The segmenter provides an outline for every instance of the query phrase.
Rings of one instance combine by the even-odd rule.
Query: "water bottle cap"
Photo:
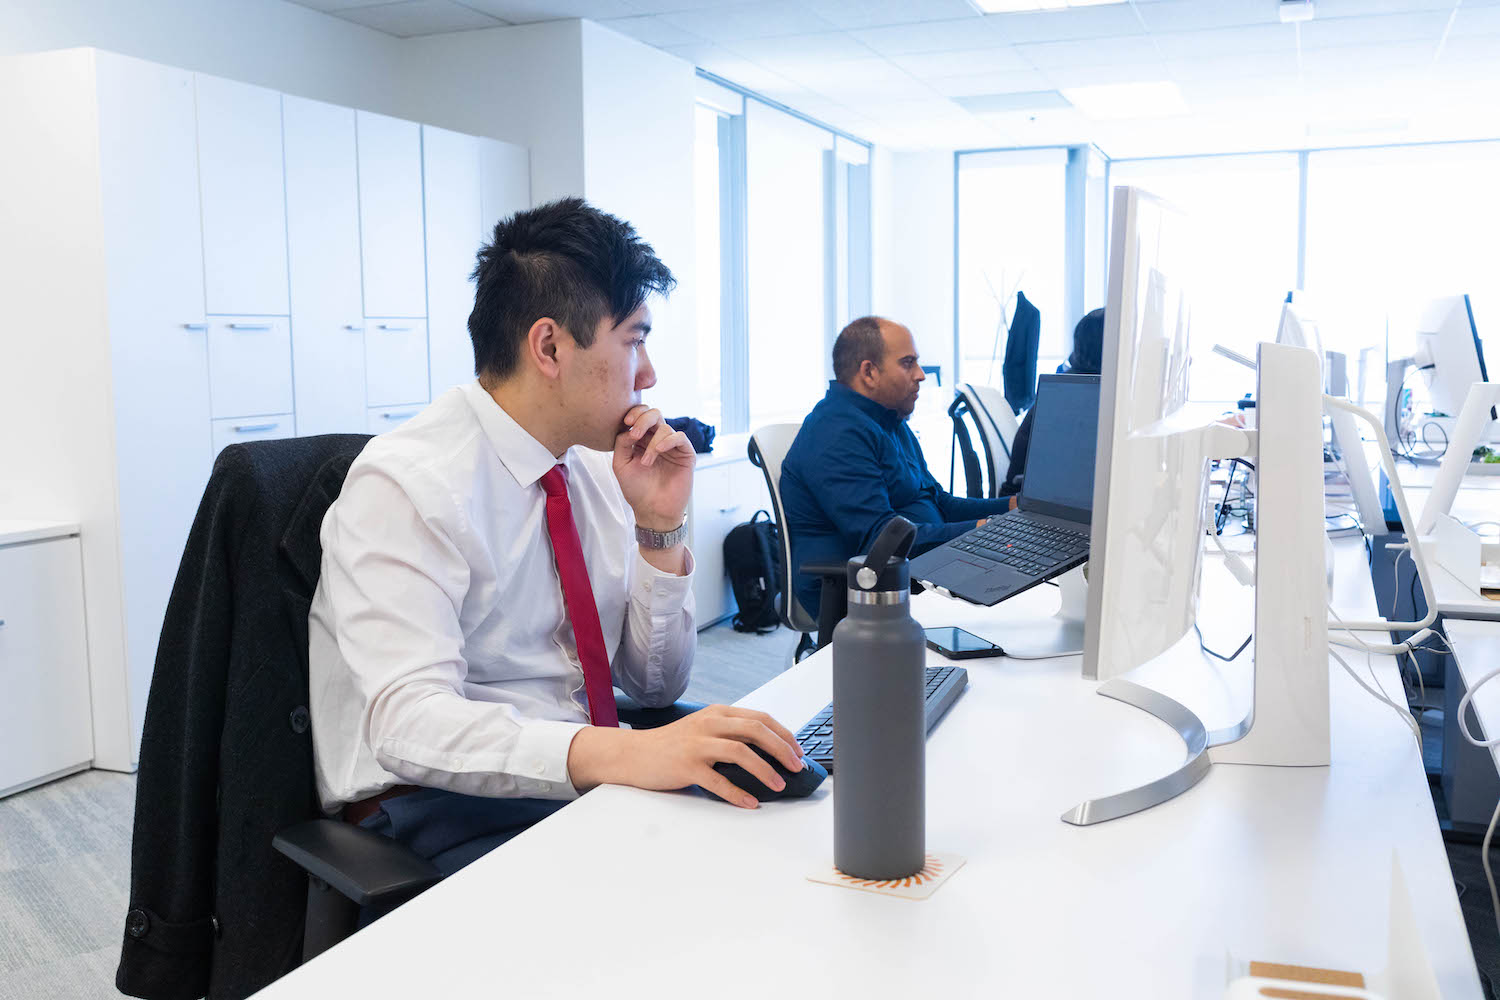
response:
[[[868,555],[851,559],[848,565],[848,584],[851,594],[869,592],[904,591],[910,588],[909,565],[906,555],[914,539],[916,528],[912,522],[898,515],[888,522],[872,546]]]

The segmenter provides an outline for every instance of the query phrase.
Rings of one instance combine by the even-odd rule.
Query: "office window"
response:
[[[1407,357],[1414,345],[1415,311],[1426,297],[1470,293],[1478,331],[1489,347],[1500,342],[1500,334],[1485,322],[1500,323],[1500,295],[1492,292],[1500,269],[1500,185],[1500,141],[1315,152],[1308,154],[1306,282],[1318,306],[1326,345],[1350,353],[1352,365],[1362,348],[1372,348],[1383,361],[1388,328],[1390,358]],[[1383,397],[1383,371],[1370,375],[1366,398]],[[1500,361],[1487,356],[1492,379]]]
[[[1111,189],[1121,185],[1141,186],[1185,211],[1195,232],[1199,268],[1193,277],[1191,397],[1197,401],[1229,402],[1254,389],[1254,373],[1211,352],[1217,342],[1253,358],[1257,342],[1275,339],[1281,307],[1288,292],[1297,286],[1300,168],[1297,153],[1217,156],[1111,162],[1109,181]]]
[[[1017,290],[1039,309],[1041,324],[1038,372],[1051,372],[1071,349],[1071,331],[1066,328],[1065,278],[1067,149],[1048,149],[962,154],[958,160],[957,259],[958,380],[999,386],[1009,321],[1013,317]]]
[[[699,354],[703,407],[701,418],[715,423],[721,433],[743,432],[768,423],[800,420],[824,394],[834,336],[849,318],[869,312],[871,269],[869,146],[769,104],[701,73],[697,83],[695,165]]]
[[[696,328],[699,332],[698,371],[700,390],[700,410],[697,416],[706,423],[718,425],[723,416],[721,377],[721,281],[722,257],[720,123],[727,117],[711,106],[700,104],[695,107],[695,147],[694,151],[696,264]]]
[[[828,282],[825,265],[825,152],[832,149],[834,134],[753,100],[746,102],[747,294],[749,427],[803,418],[824,390]]]

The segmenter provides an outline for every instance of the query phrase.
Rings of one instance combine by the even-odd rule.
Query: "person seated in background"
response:
[[[648,708],[672,704],[688,684],[695,646],[690,554],[683,543],[695,461],[693,448],[640,398],[657,380],[644,343],[652,325],[647,296],[673,287],[672,274],[630,225],[575,198],[542,205],[500,222],[478,256],[476,300],[469,322],[479,380],[447,391],[407,424],[373,439],[354,462],[321,527],[322,571],[310,612],[310,687],[316,781],[323,809],[405,844],[449,874],[587,790],[605,783],[671,790],[696,784],[748,809],[758,802],[712,768],[716,762],[734,762],[776,791],[786,784],[751,747],[761,748],[793,773],[801,769],[801,751],[791,733],[762,712],[715,705],[653,730],[619,728],[613,683]]]
[[[928,469],[919,444],[908,424],[925,377],[910,329],[891,320],[870,316],[853,320],[839,334],[833,349],[834,382],[804,421],[782,465],[780,493],[792,545],[793,569],[808,563],[840,563],[866,552],[890,518],[901,514],[918,528],[910,555],[917,555],[978,526],[990,515],[1009,510],[1012,499],[962,499],[943,491]],[[820,581],[800,571],[796,576],[796,596],[808,613],[816,616],[820,606]]]
[[[1087,313],[1074,328],[1072,350],[1066,364],[1058,368],[1058,373],[1097,375],[1101,374],[1104,309],[1100,308]],[[1026,413],[1012,442],[1010,462],[1001,490],[1003,495],[1020,494],[1025,469],[1034,412],[1034,408]]]

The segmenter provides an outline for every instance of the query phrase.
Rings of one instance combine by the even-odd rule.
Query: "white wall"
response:
[[[872,160],[872,311],[911,328],[924,364],[943,365],[943,393],[948,393],[954,368],[954,154],[950,151],[895,153],[877,147]]]
[[[586,198],[593,204],[632,223],[677,277],[678,286],[667,301],[653,301],[654,327],[647,347],[658,377],[658,385],[645,398],[668,416],[697,415],[700,399],[697,370],[698,336],[719,337],[718,329],[696,330],[695,287],[696,242],[694,222],[694,134],[695,71],[692,64],[590,22],[582,22],[584,165]]]

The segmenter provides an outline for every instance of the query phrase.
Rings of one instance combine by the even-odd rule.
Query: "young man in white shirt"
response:
[[[670,705],[687,687],[695,643],[690,554],[681,541],[696,457],[686,438],[639,398],[656,380],[644,343],[652,325],[647,295],[667,293],[676,281],[631,226],[576,199],[564,199],[502,220],[478,258],[475,308],[468,321],[479,380],[446,392],[408,424],[372,440],[353,464],[322,526],[322,573],[310,615],[310,689],[317,783],[324,810],[404,841],[445,870],[455,870],[592,786],[609,782],[663,790],[699,785],[746,809],[758,803],[712,768],[717,761],[736,762],[773,789],[785,783],[750,747],[759,746],[793,772],[803,765],[793,734],[764,713],[715,705],[659,729],[636,731],[617,727],[611,683],[647,707]]]

